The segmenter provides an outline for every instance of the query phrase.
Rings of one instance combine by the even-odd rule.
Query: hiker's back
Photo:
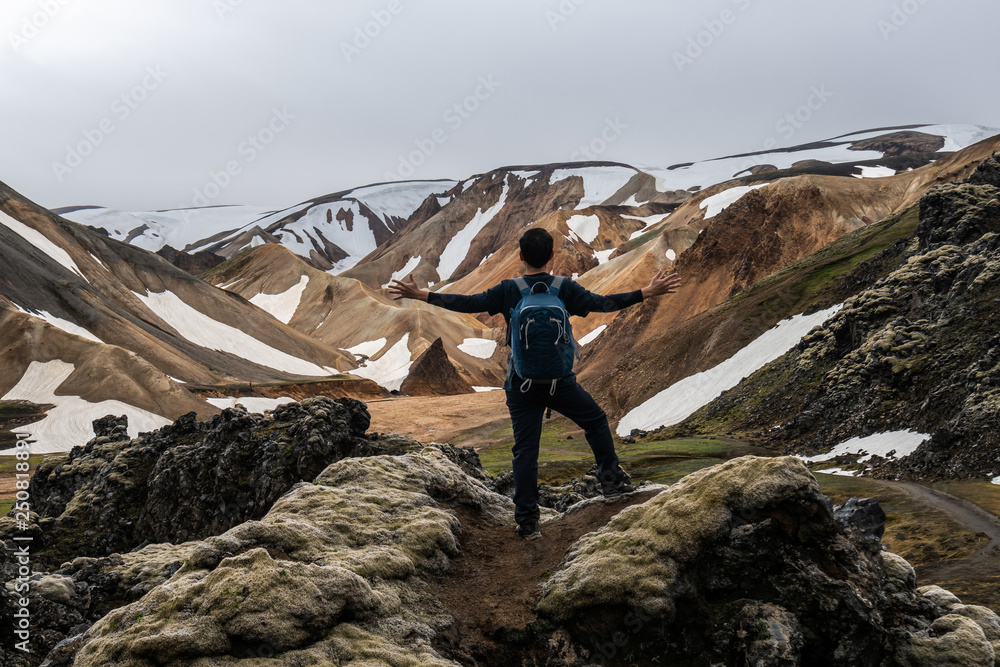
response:
[[[555,381],[571,375],[576,354],[576,345],[565,303],[558,295],[564,281],[564,277],[555,277],[550,285],[541,280],[530,287],[523,277],[513,279],[522,296],[521,300],[511,311],[510,327],[513,370],[521,378],[527,381]]]

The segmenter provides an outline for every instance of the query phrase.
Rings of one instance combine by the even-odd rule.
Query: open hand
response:
[[[406,298],[421,300],[427,302],[429,292],[419,289],[415,280],[411,273],[405,281],[394,279],[388,288],[389,293],[395,301]]]
[[[678,273],[674,273],[664,276],[664,270],[659,270],[652,278],[649,284],[641,290],[644,299],[651,297],[675,293],[681,286],[681,279]]]

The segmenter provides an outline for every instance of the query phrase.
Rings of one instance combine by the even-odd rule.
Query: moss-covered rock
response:
[[[538,614],[564,631],[581,655],[603,659],[606,664],[647,664],[690,665],[735,664],[861,666],[891,665],[899,647],[945,612],[915,591],[913,569],[899,556],[883,554],[878,536],[840,526],[811,473],[799,459],[744,457],[691,474],[647,502],[622,511],[604,527],[579,539],[561,566],[544,585],[537,606]]]
[[[31,482],[30,497],[40,499],[36,508],[41,516],[47,558],[57,563],[80,555],[101,556],[116,551],[128,551],[147,542],[181,542],[217,534],[244,521],[263,516],[275,500],[299,481],[310,481],[329,464],[346,457],[403,451],[420,446],[414,440],[400,437],[364,438],[370,419],[364,403],[351,399],[332,399],[320,396],[277,407],[272,414],[250,414],[240,406],[225,410],[208,422],[197,422],[192,413],[163,428],[131,440],[101,436],[63,456],[43,461]],[[95,423],[103,433],[107,426]]]
[[[971,619],[955,614],[949,614],[935,620],[928,629],[913,635],[908,643],[902,646],[896,656],[900,667],[994,667],[995,661],[994,649],[979,625]]]
[[[831,505],[806,467],[797,459],[744,457],[688,475],[677,484],[643,504],[624,510],[603,528],[580,539],[568,553],[564,566],[547,581],[538,604],[538,611],[556,620],[564,621],[588,609],[609,605],[639,608],[646,613],[671,623],[676,614],[676,599],[688,585],[681,573],[701,555],[707,544],[718,541],[740,525],[766,514],[782,515],[790,532],[799,530],[836,532]],[[786,513],[791,506],[800,511]]]
[[[459,520],[443,505],[462,506],[488,520],[512,521],[512,504],[464,472],[437,449],[428,448],[414,454],[342,460],[323,471],[313,483],[297,484],[260,520],[246,522],[214,538],[171,548],[188,554],[184,566],[137,601],[112,611],[87,632],[75,665],[134,664],[229,664],[248,654],[274,656],[269,664],[297,665],[321,658],[335,664],[450,665],[431,648],[432,627],[448,623],[443,613],[423,610],[418,602],[426,592],[418,576],[444,571],[458,551]],[[143,561],[155,572],[166,558],[159,544],[122,557],[121,574],[141,572]]]

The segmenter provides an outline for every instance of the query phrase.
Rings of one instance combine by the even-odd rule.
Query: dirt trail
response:
[[[1000,518],[971,502],[941,491],[917,484],[905,482],[887,482],[893,486],[906,492],[922,503],[940,509],[961,525],[972,532],[985,534],[989,540],[969,558],[943,560],[915,567],[918,586],[936,584],[954,593],[967,604],[979,604],[1000,611]]]
[[[450,572],[438,578],[434,593],[456,620],[444,634],[441,648],[453,658],[463,663],[493,665],[521,663],[521,656],[505,656],[511,645],[510,638],[520,635],[535,618],[533,608],[540,592],[540,586],[549,575],[557,570],[569,547],[583,535],[598,529],[625,508],[648,500],[663,489],[639,492],[610,501],[594,502],[540,525],[543,538],[528,542],[516,536],[513,526],[491,523],[460,508],[455,511],[462,523],[461,556],[454,560]]]
[[[922,502],[940,509],[971,531],[986,534],[990,540],[972,557],[967,560],[976,564],[987,558],[1000,544],[1000,518],[971,502],[941,491],[913,483],[901,482],[891,482],[891,484],[905,490]]]

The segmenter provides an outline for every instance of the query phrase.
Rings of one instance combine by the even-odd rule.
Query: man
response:
[[[507,376],[504,385],[514,435],[513,460],[515,516],[518,534],[528,540],[541,537],[538,527],[537,459],[544,411],[549,408],[561,413],[582,428],[598,465],[598,476],[604,496],[611,496],[634,490],[619,464],[606,415],[596,402],[575,380],[575,373],[553,382],[526,382],[517,375],[509,356]],[[394,280],[389,290],[395,300],[410,297],[457,312],[503,314],[508,325],[506,343],[511,344],[510,322],[512,311],[522,299],[522,293],[514,280],[507,279],[484,292],[475,295],[441,294],[419,289],[411,274],[407,282]],[[592,312],[614,312],[656,296],[676,292],[682,283],[676,273],[666,276],[660,270],[645,288],[631,292],[604,296],[590,292],[571,280],[562,279],[558,287],[558,295],[563,301],[569,314],[583,317]],[[531,227],[519,240],[520,258],[524,265],[523,282],[532,288],[540,281],[551,287],[555,278],[547,272],[553,256],[553,238],[545,229]]]

